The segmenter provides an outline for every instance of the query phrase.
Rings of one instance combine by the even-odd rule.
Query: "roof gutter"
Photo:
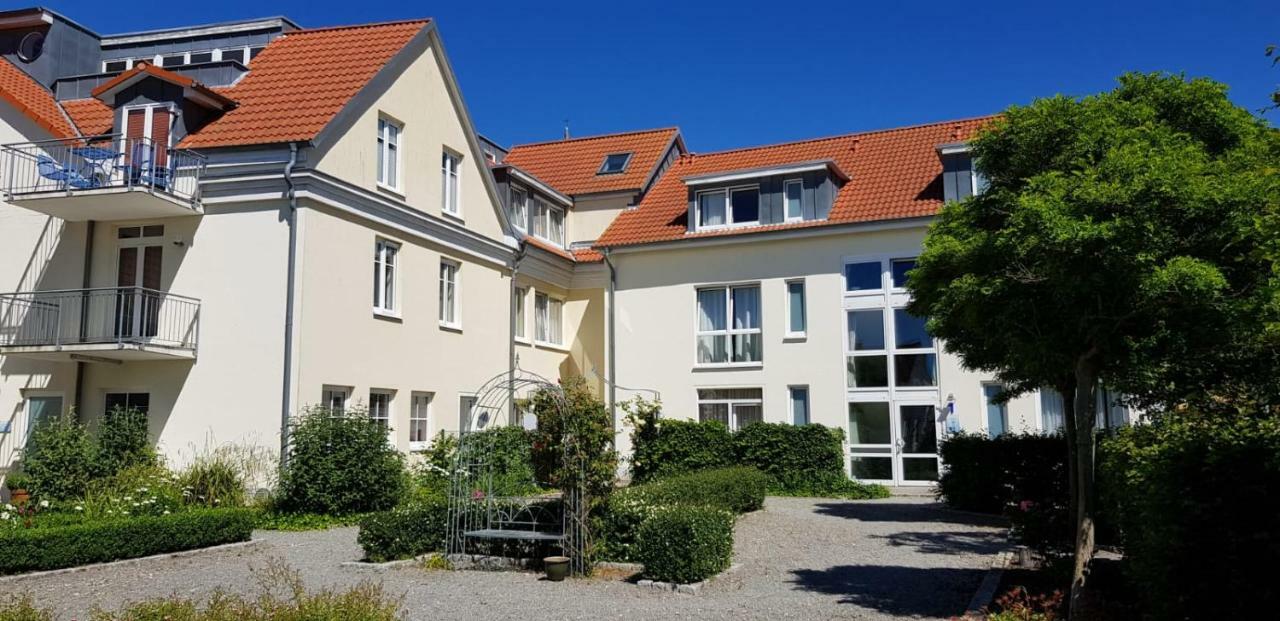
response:
[[[288,202],[286,217],[288,233],[286,296],[284,330],[282,394],[280,456],[279,462],[281,469],[285,467],[288,455],[289,437],[289,430],[291,418],[293,335],[294,327],[296,272],[297,228],[296,216],[297,210],[297,201],[293,173],[298,158],[298,144],[291,141],[289,160],[282,171],[287,188],[286,194]]]

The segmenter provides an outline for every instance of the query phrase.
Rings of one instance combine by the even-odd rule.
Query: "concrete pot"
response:
[[[570,567],[570,561],[569,557],[561,556],[544,557],[544,569],[548,580],[557,582],[565,580],[569,573]]]

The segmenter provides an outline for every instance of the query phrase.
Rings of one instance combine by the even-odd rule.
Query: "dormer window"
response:
[[[130,60],[116,60],[114,61],[106,61],[104,64],[104,72],[109,73],[116,73],[125,71],[129,68]]]
[[[759,225],[759,208],[760,204],[759,185],[739,187],[700,192],[697,194],[698,220],[699,228],[714,228],[728,226]]]
[[[633,153],[628,152],[626,153],[607,154],[598,172],[599,175],[610,174],[624,173]]]

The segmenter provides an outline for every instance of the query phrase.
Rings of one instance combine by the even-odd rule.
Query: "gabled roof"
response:
[[[240,105],[184,139],[180,145],[185,148],[224,147],[312,140],[367,83],[430,22],[426,19],[388,23],[296,31],[276,38],[253,60],[250,72],[235,85],[220,92]]]
[[[138,63],[128,70],[103,83],[90,92],[94,98],[107,102],[118,92],[148,78],[154,78],[183,87],[186,93],[186,98],[215,109],[224,110],[235,106],[235,101],[188,77],[156,66],[144,61]]]
[[[665,128],[512,146],[503,162],[516,166],[530,173],[564,194],[573,195],[620,191],[636,191],[644,189],[661,159],[674,143],[683,152],[678,128]],[[606,156],[619,153],[632,153],[631,157],[623,173],[598,174]]]
[[[989,116],[773,145],[682,156],[659,180],[636,208],[620,213],[596,242],[596,247],[616,247],[703,237],[742,235],[788,229],[932,216],[944,204],[941,182],[942,165],[936,146],[966,140],[994,117]],[[691,233],[687,232],[688,188],[684,179],[716,173],[775,167],[827,159],[850,177],[837,194],[827,220],[722,229]]]
[[[76,137],[76,131],[61,109],[50,91],[7,59],[0,57],[0,98],[12,105],[22,114],[57,138]]]

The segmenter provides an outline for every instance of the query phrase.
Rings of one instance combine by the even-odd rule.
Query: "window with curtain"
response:
[[[529,226],[528,221],[528,194],[523,190],[513,187],[511,190],[511,212],[510,216],[515,226],[523,231]]]
[[[1003,387],[998,384],[983,384],[982,388],[987,430],[990,437],[994,438],[1008,431],[1007,410],[1007,403],[996,403],[996,398],[1002,393]]]
[[[375,390],[371,390],[369,396],[369,401],[368,416],[373,420],[385,428],[390,428],[390,413],[391,393],[387,391]]]
[[[322,387],[322,395],[321,406],[335,414],[340,414],[344,412],[351,390],[347,387],[342,387],[326,385]]]
[[[443,259],[440,264],[439,293],[440,323],[454,327],[460,325],[458,291],[459,264]]]
[[[803,219],[802,202],[802,184],[801,180],[789,180],[784,183],[785,217],[787,221],[798,221]]]
[[[1064,426],[1064,398],[1059,392],[1051,388],[1045,387],[1040,389],[1039,396],[1041,411],[1041,419],[1042,431],[1046,433],[1056,433],[1062,430]]]
[[[563,247],[565,243],[564,234],[564,210],[558,207],[550,207],[548,213],[549,217],[548,228],[549,240],[559,246]]]
[[[738,430],[750,424],[763,421],[762,388],[709,388],[707,389],[698,389],[698,409],[700,422],[713,420],[721,422],[733,430]]]
[[[698,364],[729,364],[756,363],[762,360],[762,340],[760,316],[760,285],[741,286],[697,289],[697,311],[696,360]]]
[[[461,157],[445,150],[442,155],[442,186],[443,190],[442,207],[443,212],[456,215],[460,214],[460,167]]]
[[[402,127],[394,122],[380,117],[378,121],[377,152],[377,179],[378,183],[394,189],[398,188],[399,174],[399,138]]]
[[[726,195],[724,191],[698,193],[697,195],[698,213],[698,227],[707,227],[721,226],[727,223],[725,210],[726,202]]]
[[[527,288],[517,287],[515,291],[515,330],[514,334],[517,339],[526,339],[526,326],[525,299],[527,292]]]
[[[536,293],[535,298],[535,339],[540,342],[555,345],[563,345],[562,307],[563,302],[544,293]]]
[[[425,450],[429,442],[429,412],[432,393],[416,392],[411,396],[411,406],[409,424],[409,434],[410,450]]]
[[[374,310],[393,314],[396,310],[396,268],[399,245],[386,240],[377,240],[375,244],[374,279]]]
[[[545,239],[548,237],[548,218],[549,206],[541,199],[535,197],[532,201],[532,208],[531,233],[536,236]]]

